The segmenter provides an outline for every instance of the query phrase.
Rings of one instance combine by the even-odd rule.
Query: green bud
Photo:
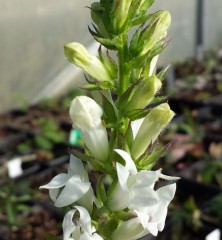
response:
[[[127,20],[128,15],[132,0],[114,0],[113,2],[112,11],[113,19],[112,24],[114,33],[120,33],[125,24]]]
[[[101,61],[101,60],[94,56],[88,53],[88,52],[84,46],[79,43],[75,42],[73,42],[64,46],[65,55],[70,63],[72,63],[81,68],[94,78],[98,80],[99,81],[109,81],[113,80],[113,79],[109,72]]]
[[[99,33],[103,36],[101,37],[108,38],[109,34],[106,29],[103,21],[104,13],[104,9],[99,2],[95,2],[91,4],[91,17],[93,21],[96,25],[99,31]]]
[[[140,17],[146,14],[147,11],[151,6],[154,2],[156,0],[133,0],[132,3],[132,10],[134,13],[136,17]]]
[[[152,100],[155,95],[160,89],[162,85],[161,81],[155,76],[151,76],[144,79],[140,82],[136,88],[135,92],[130,100],[127,104],[126,108],[124,109],[127,111],[129,111],[137,109],[142,109],[146,107]]]
[[[134,159],[138,159],[145,151],[149,145],[149,144],[154,142],[162,131],[172,119],[175,115],[173,111],[172,111],[167,103],[164,103],[151,110],[149,114],[145,117],[138,131],[135,136],[135,139],[132,145],[132,148],[131,153]]]
[[[167,33],[167,29],[169,28],[171,21],[171,17],[169,12],[167,11],[162,11],[153,17],[153,18],[150,23],[145,29],[141,30],[141,28],[135,33],[132,39],[130,47],[130,52],[132,57],[136,57],[141,56],[145,54],[150,50],[161,40],[166,37]]]

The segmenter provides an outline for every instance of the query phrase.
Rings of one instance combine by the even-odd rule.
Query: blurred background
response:
[[[64,44],[74,41],[80,42],[86,46],[91,53],[96,54],[98,46],[88,31],[87,25],[91,25],[90,16],[90,10],[85,6],[90,6],[92,1],[60,0],[22,0],[18,1],[10,0],[0,0],[0,167],[0,240],[18,239],[43,239],[45,232],[61,235],[61,225],[56,225],[63,219],[63,212],[55,210],[48,198],[48,192],[38,190],[39,186],[46,183],[54,176],[62,171],[66,171],[69,151],[74,148],[81,150],[82,143],[80,133],[72,130],[68,115],[68,108],[72,97],[85,93],[75,89],[85,81],[82,71],[67,62],[63,52]],[[221,194],[222,180],[222,23],[222,0],[157,0],[149,11],[169,10],[172,16],[172,23],[168,36],[170,43],[161,56],[158,67],[159,71],[170,64],[172,65],[167,75],[163,94],[169,95],[169,101],[172,108],[176,113],[176,117],[170,127],[162,134],[159,144],[164,146],[170,142],[170,149],[160,161],[159,165],[169,174],[176,175],[184,177],[178,183],[177,195],[169,211],[169,218],[166,225],[166,230],[157,238],[150,237],[145,239],[176,239],[180,240],[205,239],[208,234],[218,229],[222,230],[222,198]]]

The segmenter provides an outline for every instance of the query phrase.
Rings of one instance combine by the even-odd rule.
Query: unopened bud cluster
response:
[[[90,96],[78,96],[71,102],[69,112],[73,128],[80,130],[85,150],[81,152],[75,151],[71,155],[67,173],[62,173],[56,176],[47,184],[40,187],[49,189],[49,194],[56,207],[64,207],[69,206],[70,210],[66,213],[63,223],[63,240],[136,240],[148,234],[156,235],[164,228],[168,205],[173,198],[176,190],[176,183],[171,183],[158,187],[157,182],[161,179],[168,181],[175,181],[179,178],[163,175],[160,169],[151,170],[164,151],[155,143],[159,136],[173,118],[174,114],[167,102],[161,98],[161,91],[165,70],[156,75],[156,66],[159,55],[165,47],[165,40],[171,19],[169,12],[161,11],[147,15],[147,11],[155,0],[101,0],[92,4],[90,8],[93,26],[90,32],[101,45],[98,51],[98,56],[91,55],[84,46],[76,42],[65,45],[65,55],[69,62],[83,69],[86,74],[88,83],[82,87],[91,92]],[[137,29],[131,38],[129,32],[136,25]],[[110,51],[116,52],[116,59],[111,57]],[[92,91],[96,91],[97,99],[90,97],[95,95]]]

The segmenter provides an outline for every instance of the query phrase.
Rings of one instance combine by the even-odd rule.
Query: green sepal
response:
[[[146,117],[146,116],[150,111],[150,109],[136,109],[131,111],[130,111],[125,114],[128,118],[132,121]]]
[[[147,107],[147,109],[150,109],[158,106],[163,103],[165,103],[169,100],[164,96],[156,96],[152,101]]]
[[[128,126],[128,128],[125,135],[126,142],[129,149],[131,149],[134,139],[133,137],[133,133],[132,128],[130,123]]]
[[[104,203],[106,203],[107,199],[106,191],[105,188],[104,183],[101,175],[100,178],[97,183],[96,190],[96,196],[98,200],[103,207]]]
[[[104,37],[108,37],[109,35],[108,31],[107,31],[105,26],[104,23],[104,9],[99,2],[93,2],[91,5],[91,17],[93,21],[97,26],[97,33],[102,36]]]
[[[106,81],[102,81],[104,82],[96,82],[87,84],[81,87],[82,89],[90,91],[99,90],[107,90],[114,89],[114,86],[112,82]]]
[[[124,92],[120,98],[118,103],[118,107],[120,110],[124,110],[124,108],[126,104],[132,97],[136,89],[136,85],[137,87],[138,85],[142,80],[143,79],[140,79],[130,85],[128,89]]]
[[[136,69],[139,69],[145,66],[148,60],[148,58],[149,58],[151,57],[147,54],[144,54],[146,55],[135,57],[137,58],[133,58],[130,63],[131,63],[131,66]]]
[[[158,79],[160,79],[160,81],[163,81],[165,79],[166,75],[167,72],[170,67],[170,65],[168,65],[168,66],[160,71],[157,75]]]
[[[169,147],[169,143],[168,145],[164,147],[160,147],[157,149],[153,149],[153,150],[150,154],[146,152],[143,156],[139,159],[138,168],[142,170],[151,170],[156,163],[165,153]],[[147,155],[148,154],[150,155]]]
[[[132,58],[137,57],[137,52],[138,44],[141,34],[143,30],[143,23],[136,31],[133,36],[131,40],[129,49],[130,55],[131,60]]]
[[[99,58],[112,78],[112,79],[116,79],[118,76],[118,68],[115,62],[110,56],[108,52],[108,51],[107,49],[106,56],[107,56],[106,59],[102,53],[102,50],[100,45],[98,52],[99,54]]]
[[[107,97],[102,94],[102,102],[104,114],[105,115],[104,118],[105,122],[107,122],[108,124],[112,123],[110,124],[115,124],[117,121],[117,111],[116,107],[114,103],[107,99]]]
[[[95,40],[102,44],[104,46],[108,49],[112,50],[116,50],[121,47],[122,47],[122,40],[118,37],[116,37],[112,39],[107,38],[103,38],[95,36],[94,35]]]
[[[91,157],[74,149],[71,149],[70,152],[71,154],[79,159],[81,159],[81,160],[86,162],[90,161]]]
[[[110,239],[110,237],[115,229],[117,228],[119,221],[117,217],[116,218],[115,214],[111,214],[107,215],[105,219],[103,217],[100,221],[99,219],[98,230],[98,231],[103,238],[106,239]]]
[[[101,90],[100,86],[96,83],[90,83],[92,84],[87,84],[81,87],[81,89],[89,91]]]

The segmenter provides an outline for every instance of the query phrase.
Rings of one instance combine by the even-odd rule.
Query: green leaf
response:
[[[110,102],[102,93],[102,98],[103,108],[105,116],[105,120],[109,125],[109,123],[113,124],[111,123],[116,123],[117,119],[117,111],[116,107],[113,102]]]

